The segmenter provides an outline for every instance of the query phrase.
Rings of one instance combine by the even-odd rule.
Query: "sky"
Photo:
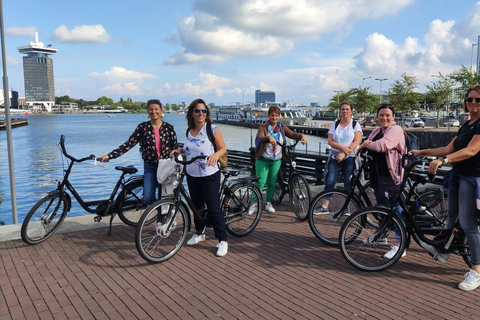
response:
[[[275,90],[277,102],[328,105],[336,91],[344,91],[358,87],[370,87],[372,94],[384,91],[404,73],[417,78],[420,92],[425,92],[425,85],[439,79],[431,75],[448,74],[461,67],[475,65],[480,31],[480,2],[467,0],[235,0],[160,0],[112,1],[17,0],[3,2],[7,72],[10,87],[24,97],[23,68],[22,56],[16,48],[33,42],[35,32],[39,33],[39,41],[58,49],[57,55],[51,56],[54,62],[55,95],[94,101],[99,97],[106,96],[115,100],[130,98],[134,101],[144,101],[156,97],[164,103],[189,103],[197,97],[218,105],[230,105],[240,102],[248,103],[254,101],[254,90]]]

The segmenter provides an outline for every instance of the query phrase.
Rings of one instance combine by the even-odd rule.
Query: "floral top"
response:
[[[194,138],[189,131],[185,142],[183,147],[187,161],[197,156],[202,155],[209,156],[216,152],[215,151],[213,145],[210,141],[207,134],[206,129],[206,123],[204,125]],[[202,177],[209,176],[215,173],[219,170],[218,166],[208,166],[204,160],[198,160],[193,163],[186,166],[187,174],[194,177]],[[213,123],[211,126],[213,136],[215,133],[217,128]]]
[[[138,143],[140,143],[140,151],[142,154],[142,159],[147,163],[158,165],[158,159],[159,159],[155,145],[155,136],[154,129],[149,120],[139,124],[129,139],[116,149],[109,153],[108,155],[110,159],[116,158],[127,152]],[[171,151],[178,148],[178,144],[176,134],[172,125],[164,121],[159,129],[160,143],[161,148],[160,153],[160,159],[169,159]]]

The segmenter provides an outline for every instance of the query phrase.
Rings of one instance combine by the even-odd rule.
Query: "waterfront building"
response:
[[[269,103],[275,102],[275,92],[273,91],[266,91],[256,90],[255,93],[255,102],[256,104]]]
[[[35,42],[30,42],[30,46],[17,47],[19,53],[27,55],[23,57],[24,76],[25,94],[26,102],[30,107],[32,106],[37,109],[50,112],[55,102],[54,77],[53,68],[53,60],[47,56],[54,55],[59,50],[48,45],[46,47],[43,43],[38,41],[38,34],[36,31],[35,36]]]
[[[8,96],[10,99],[10,108],[17,109],[18,109],[19,105],[18,91],[9,90],[8,92]],[[0,90],[0,105],[3,109],[5,107],[5,103],[4,98],[5,97],[4,92],[3,90]]]

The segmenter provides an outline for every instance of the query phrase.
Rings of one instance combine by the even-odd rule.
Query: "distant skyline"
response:
[[[59,49],[54,57],[55,95],[95,101],[99,96],[107,96],[117,101],[121,98],[142,101],[157,97],[164,103],[188,103],[197,97],[221,106],[255,101],[255,90],[275,91],[277,102],[289,101],[295,103],[327,105],[335,92],[361,86],[371,87],[371,92],[379,94],[381,83],[374,78],[383,79],[382,92],[404,73],[418,77],[420,93],[425,91],[425,85],[437,79],[431,75],[448,74],[464,65],[469,68],[477,60],[477,43],[480,32],[480,2],[444,0],[340,0],[336,1],[308,0],[179,0],[142,0],[134,2],[100,1],[47,1],[17,0],[3,3],[7,63],[9,86],[24,97],[22,56],[16,48],[34,42],[34,33],[39,32],[39,41]]]

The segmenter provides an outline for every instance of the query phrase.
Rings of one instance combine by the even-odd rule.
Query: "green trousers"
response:
[[[256,160],[255,165],[256,175],[259,179],[257,183],[258,188],[262,191],[266,183],[266,201],[271,202],[273,198],[274,194],[276,181],[278,172],[281,166],[281,159],[275,160],[266,159],[262,157],[262,158]],[[253,200],[256,201],[256,199]]]

